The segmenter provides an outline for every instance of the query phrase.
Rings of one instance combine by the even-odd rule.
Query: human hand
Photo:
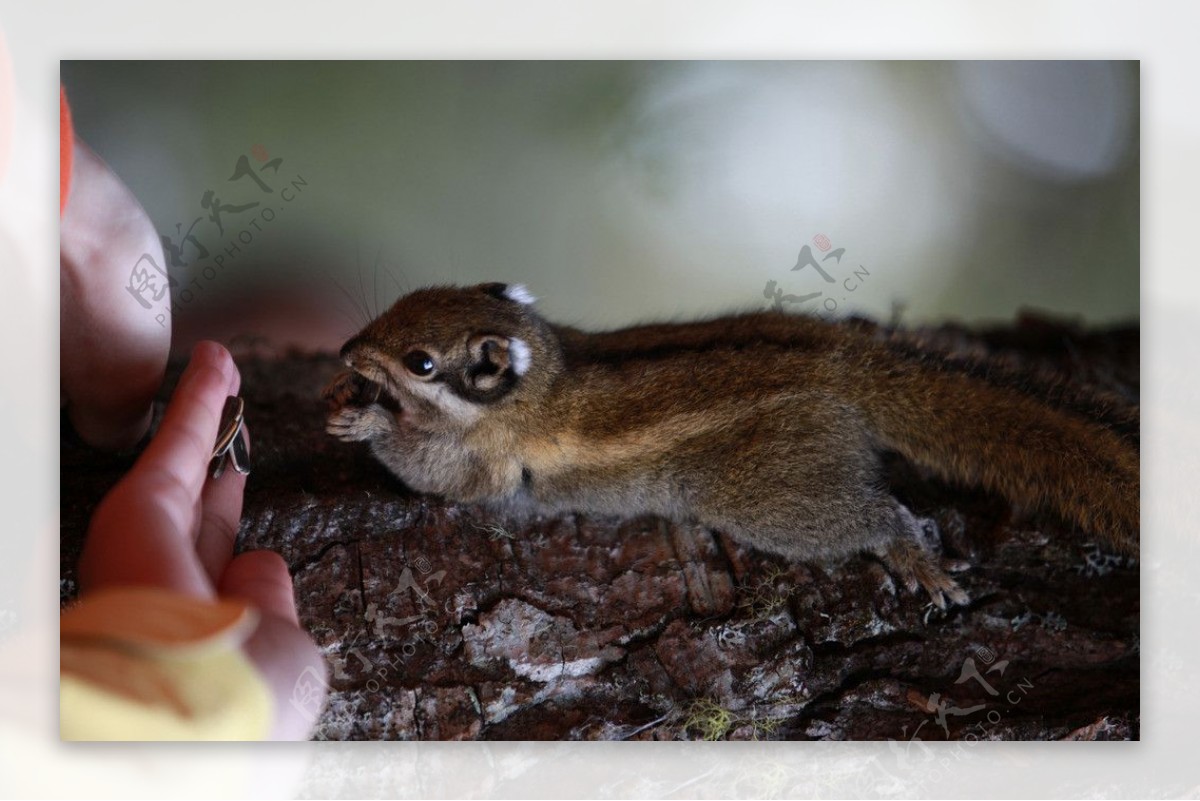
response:
[[[95,447],[116,451],[134,446],[148,430],[151,420],[151,404],[162,383],[171,341],[170,296],[152,309],[143,307],[130,293],[131,273],[138,266],[152,273],[151,263],[166,269],[161,240],[147,214],[121,179],[79,139],[74,141],[71,187],[60,225],[60,377],[62,399],[72,426],[83,440]]]
[[[236,598],[254,605],[262,615],[257,629],[243,647],[274,695],[276,714],[271,737],[277,739],[305,739],[311,732],[311,723],[288,701],[298,677],[310,668],[327,677],[325,663],[313,642],[300,627],[287,563],[275,552],[260,550],[232,556],[241,515],[245,476],[229,468],[217,479],[209,478],[208,467],[226,396],[239,394],[240,375],[227,350],[216,342],[198,343],[166,410],[161,427],[129,473],[105,497],[92,517],[79,568],[82,597],[103,588],[138,586],[159,587],[205,599]]]

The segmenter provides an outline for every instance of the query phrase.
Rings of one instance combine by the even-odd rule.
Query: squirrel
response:
[[[947,571],[964,566],[942,559],[930,542],[937,524],[918,517],[885,490],[881,456],[891,450],[947,481],[986,488],[1023,507],[1045,510],[1097,537],[1118,552],[1135,555],[1139,539],[1139,449],[1121,430],[1138,426],[1137,406],[1085,391],[1032,394],[1002,380],[924,357],[861,328],[783,312],[761,311],[694,322],[653,324],[594,334],[548,322],[534,308],[535,298],[520,284],[489,283],[471,287],[434,287],[407,294],[345,344],[339,353],[347,368],[323,392],[330,405],[326,431],[346,442],[366,441],[375,457],[410,488],[460,502],[497,503],[544,513],[652,514],[717,530],[755,548],[799,561],[832,560],[863,552],[878,556],[912,593],[923,588],[938,607],[968,603],[968,596]]]

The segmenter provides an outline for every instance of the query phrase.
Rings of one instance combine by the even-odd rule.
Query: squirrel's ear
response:
[[[527,343],[518,338],[509,338],[492,334],[479,334],[468,340],[469,362],[466,372],[466,382],[468,387],[488,399],[497,398],[510,390],[519,378],[527,373],[531,365],[531,352]]]
[[[497,282],[481,284],[480,289],[495,298],[518,303],[524,305],[529,305],[537,301],[523,284],[509,284]]]

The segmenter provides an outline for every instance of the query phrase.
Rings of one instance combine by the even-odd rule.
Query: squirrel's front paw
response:
[[[347,406],[365,407],[380,399],[381,387],[355,371],[343,371],[336,376],[322,392],[322,397],[328,402],[331,414]]]
[[[347,405],[330,413],[327,419],[326,432],[345,442],[351,442],[368,440],[391,429],[394,424],[394,418],[390,412],[378,404],[373,404],[366,406]]]

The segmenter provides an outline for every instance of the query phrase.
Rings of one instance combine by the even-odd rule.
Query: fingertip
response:
[[[221,343],[211,340],[200,340],[194,345],[189,366],[199,367],[204,366],[210,366],[218,370],[225,378],[227,382],[227,394],[232,395],[238,395],[240,388],[240,372],[229,350]]]
[[[210,340],[200,340],[194,345],[191,356],[191,363],[195,365],[211,365],[227,376],[232,377],[237,371],[231,355],[227,348],[218,342]]]
[[[230,354],[226,348],[218,342],[211,340],[200,340],[194,345],[191,356],[193,360],[199,359],[211,361],[217,363],[224,359],[230,358]]]
[[[240,597],[253,603],[264,611],[276,615],[294,623],[298,623],[298,614],[296,609],[293,583],[287,563],[278,553],[268,550],[255,550],[240,554],[230,561],[220,581],[220,594]]]
[[[281,576],[290,584],[291,580],[288,564],[281,555],[274,551],[267,549],[257,549],[243,553],[245,560],[254,562],[258,570],[265,574]]]

